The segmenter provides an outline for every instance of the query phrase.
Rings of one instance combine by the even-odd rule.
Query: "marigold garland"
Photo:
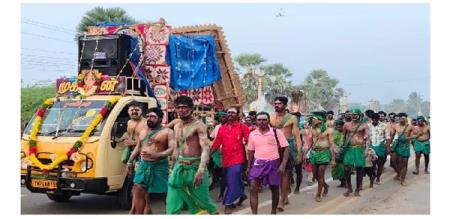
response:
[[[54,98],[50,98],[44,101],[43,105],[38,109],[33,127],[31,131],[28,144],[29,144],[29,149],[28,158],[31,162],[45,173],[55,168],[62,162],[70,158],[72,154],[80,150],[80,149],[85,143],[89,137],[91,133],[103,119],[106,115],[111,109],[114,104],[119,100],[119,97],[112,97],[109,101],[105,103],[100,112],[94,119],[86,129],[80,138],[73,145],[71,149],[67,153],[60,155],[54,160],[50,164],[46,165],[42,164],[36,157],[37,149],[37,140],[36,142],[37,133],[39,132],[42,121],[45,114],[46,110],[52,106],[54,102]]]

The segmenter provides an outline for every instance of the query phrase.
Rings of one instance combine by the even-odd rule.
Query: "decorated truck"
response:
[[[165,113],[164,124],[175,118],[172,101],[179,95],[188,95],[194,99],[196,116],[206,121],[211,120],[215,111],[228,106],[242,106],[243,99],[241,95],[238,76],[234,71],[230,53],[220,26],[210,25],[172,28],[161,19],[159,22],[132,25],[118,24],[101,24],[90,28],[79,40],[79,70],[76,76],[56,79],[56,96],[44,101],[24,130],[21,141],[21,181],[31,192],[46,194],[50,200],[60,202],[69,200],[73,196],[83,193],[117,195],[121,207],[127,209],[131,206],[132,175],[127,173],[126,166],[120,159],[125,147],[118,139],[124,135],[129,118],[127,105],[132,101],[138,101],[146,107],[161,107]]]

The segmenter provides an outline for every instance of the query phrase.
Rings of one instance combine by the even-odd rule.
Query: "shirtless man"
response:
[[[327,127],[326,122],[327,124],[326,117],[324,112],[312,112],[312,124],[313,142],[310,157],[310,161],[313,166],[314,175],[315,175],[318,182],[318,188],[315,199],[318,202],[320,202],[322,198],[327,195],[329,186],[325,181],[324,177],[326,168],[330,160],[333,167],[336,165],[335,160],[334,143],[333,128]]]
[[[399,171],[397,167],[397,155],[395,151],[392,149],[394,149],[393,144],[396,142],[394,142],[397,136],[395,136],[394,128],[396,124],[395,118],[397,114],[392,112],[388,114],[387,128],[389,131],[391,140],[391,144],[387,146],[389,150],[387,150],[390,157],[390,165],[398,175],[399,173]]]
[[[139,133],[143,130],[147,130],[147,123],[146,119],[143,118],[142,113],[143,113],[142,104],[136,101],[132,101],[132,102],[128,104],[128,113],[130,117],[130,119],[127,124],[127,131],[125,136],[123,136],[127,138],[124,141],[124,145],[128,146],[130,151],[133,151],[135,145],[136,146],[137,145],[139,137]],[[126,157],[123,161],[124,163],[128,161],[130,157]]]
[[[407,113],[399,113],[399,123],[394,126],[394,134],[397,134],[397,138],[393,144],[391,150],[395,151],[397,158],[397,164],[398,172],[395,178],[396,180],[400,180],[402,186],[406,186],[405,181],[406,171],[407,173],[408,160],[410,156],[410,147],[411,139],[415,137],[412,134],[412,126],[408,124],[407,119]]]
[[[311,165],[309,162],[308,156],[308,152],[309,152],[312,145],[313,140],[313,136],[311,126],[309,121],[310,119],[309,118],[304,120],[304,128],[300,130],[301,150],[300,148],[298,157],[296,165],[300,165],[298,164],[305,166],[305,170],[308,172],[308,185],[312,185],[314,180],[314,177],[312,173],[312,168],[307,168],[306,167]],[[297,194],[299,193],[299,184],[297,184],[294,193]]]
[[[192,98],[185,96],[179,96],[174,100],[175,109],[182,122],[176,123],[174,128],[177,145],[172,155],[175,164],[170,176],[168,184],[169,184],[166,202],[166,214],[180,214],[184,206],[188,208],[188,211],[192,214],[203,214],[207,213],[212,214],[217,214],[217,207],[211,198],[209,193],[207,163],[209,159],[210,147],[209,149],[206,127],[201,121],[193,118],[192,114],[194,105]]]
[[[362,188],[362,171],[365,165],[365,158],[364,153],[366,145],[366,141],[368,137],[368,129],[367,124],[361,121],[362,114],[360,109],[353,109],[349,111],[351,112],[352,120],[350,123],[346,123],[343,128],[345,138],[343,148],[344,152],[344,156],[345,174],[347,186],[347,190],[344,194],[347,198],[353,191],[351,181],[351,174],[352,168],[356,168],[356,187],[355,191],[354,196],[360,196],[359,192]]]
[[[161,124],[163,117],[163,112],[158,108],[151,108],[149,110],[147,122],[148,129],[141,130],[139,133],[139,140],[131,155],[127,164],[128,170],[130,172],[133,165],[133,161],[140,153],[140,161],[134,177],[133,202],[134,208],[131,209],[130,214],[151,214],[149,193],[167,193],[167,185],[169,169],[168,168],[168,161],[167,157],[171,155],[176,146],[176,142],[174,138],[174,134],[172,130],[167,128],[163,128]]]
[[[284,211],[284,205],[289,204],[288,195],[290,191],[290,184],[289,173],[295,168],[301,168],[301,165],[296,165],[297,161],[298,153],[300,146],[300,139],[299,131],[297,123],[297,118],[291,114],[286,112],[288,98],[283,96],[275,97],[274,103],[274,107],[276,112],[270,116],[270,123],[272,127],[276,128],[281,129],[289,144],[289,154],[290,156],[287,167],[287,171],[284,171],[281,182],[281,194],[279,205],[277,209],[280,211]]]
[[[327,127],[332,128],[334,127],[334,112],[332,111],[328,111],[327,114],[327,118],[326,123]]]
[[[413,174],[417,175],[419,174],[419,170],[421,154],[423,154],[425,159],[425,173],[429,175],[428,168],[429,161],[430,147],[430,127],[425,123],[425,119],[422,115],[417,118],[417,125],[413,130],[413,134],[416,139],[414,141],[414,149],[416,156],[415,163],[416,171],[413,172]]]

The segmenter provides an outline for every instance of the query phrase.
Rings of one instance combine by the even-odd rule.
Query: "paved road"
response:
[[[410,159],[410,163],[407,176],[407,181],[408,185],[405,187],[399,185],[398,181],[393,180],[394,174],[393,170],[386,165],[386,170],[382,178],[382,185],[376,185],[371,190],[368,186],[369,181],[367,177],[364,178],[364,188],[361,193],[361,197],[344,197],[342,194],[346,189],[336,187],[340,182],[330,180],[330,172],[328,169],[326,175],[330,185],[330,190],[328,196],[323,198],[322,202],[318,203],[313,200],[318,185],[307,186],[303,182],[300,194],[290,194],[290,200],[291,204],[286,206],[285,211],[278,214],[430,214],[430,175],[423,174],[423,170],[419,176],[411,175],[414,159]],[[95,195],[83,194],[79,196],[72,197],[69,202],[63,203],[56,203],[48,199],[46,195],[30,193],[26,188],[21,187],[21,214],[128,214],[126,210],[119,209],[115,196]],[[264,189],[259,195],[259,214],[267,214],[270,212],[270,190]],[[155,214],[164,214],[164,205],[161,197],[154,197],[152,204],[152,209]],[[236,209],[234,213],[239,214],[247,214],[251,213],[248,200],[242,206]],[[218,189],[215,189],[210,192],[215,201],[218,194]],[[218,203],[219,211],[223,213],[223,207]],[[355,179],[353,178],[353,184],[355,187]],[[304,174],[304,182],[306,179],[306,174]]]

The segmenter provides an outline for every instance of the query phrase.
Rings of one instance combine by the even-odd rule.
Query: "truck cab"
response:
[[[72,157],[62,162],[55,168],[46,172],[31,163],[27,158],[29,147],[30,134],[37,115],[31,119],[24,131],[21,141],[21,181],[32,193],[45,193],[50,199],[58,202],[68,200],[71,196],[83,193],[118,195],[120,206],[128,210],[131,205],[131,198],[132,176],[128,175],[126,166],[121,160],[121,155],[126,146],[118,141],[126,131],[127,122],[129,118],[127,105],[132,101],[137,101],[143,104],[147,108],[156,107],[156,99],[146,96],[116,95],[119,99],[107,115],[93,130],[85,143],[78,152],[76,157]],[[47,109],[46,115],[42,121],[36,140],[37,153],[36,158],[43,164],[49,164],[59,155],[66,153],[85,131],[93,120],[100,112],[103,105],[115,95],[94,95],[84,99],[56,98],[53,105]]]

